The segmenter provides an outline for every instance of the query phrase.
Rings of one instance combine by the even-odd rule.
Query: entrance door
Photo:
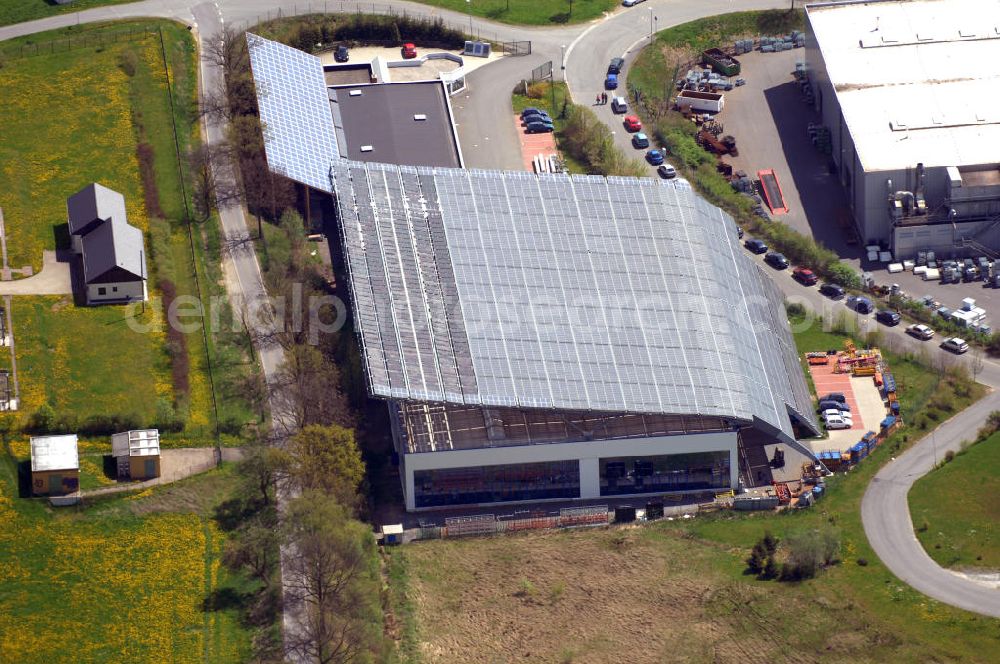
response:
[[[145,459],[144,462],[144,478],[153,478],[156,474],[156,463],[154,459]]]
[[[48,478],[49,482],[49,486],[48,490],[49,494],[60,494],[63,492],[62,485],[62,479],[61,475],[50,475]]]

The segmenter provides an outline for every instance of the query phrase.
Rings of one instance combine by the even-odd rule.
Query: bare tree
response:
[[[345,508],[323,494],[309,492],[290,502],[284,519],[283,538],[288,552],[284,572],[286,607],[300,616],[296,629],[285,630],[285,649],[291,659],[329,664],[345,664],[371,657],[379,648],[377,567],[374,552],[374,543],[369,530],[362,523],[351,520]]]
[[[976,381],[979,374],[984,368],[985,361],[983,348],[975,347],[972,350],[968,366],[972,374],[973,381]]]
[[[245,35],[243,31],[238,30],[231,25],[227,25],[207,39],[207,44],[203,51],[203,58],[207,61],[221,67],[228,80],[231,74],[245,70],[249,67],[249,58]]]
[[[207,220],[216,206],[225,207],[239,200],[239,192],[232,171],[232,161],[225,146],[213,145],[203,143],[189,150],[188,163],[193,182],[192,193],[195,215],[198,222]]]
[[[346,399],[341,390],[339,369],[314,346],[296,344],[286,350],[285,360],[269,387],[270,401],[273,414],[278,421],[284,422],[296,430],[312,424],[337,424],[350,428],[355,424]]]

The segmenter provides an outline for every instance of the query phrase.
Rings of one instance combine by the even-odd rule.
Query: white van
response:
[[[626,101],[624,97],[620,96],[615,96],[612,98],[611,105],[613,113],[623,114],[628,112],[628,106]]]

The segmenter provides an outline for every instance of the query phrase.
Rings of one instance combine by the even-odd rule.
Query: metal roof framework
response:
[[[354,306],[373,394],[395,399],[501,407],[654,414],[683,413],[759,422],[793,439],[789,410],[809,428],[816,429],[806,386],[784,317],[781,293],[740,250],[732,218],[698,197],[688,185],[658,182],[653,179],[550,176],[475,170],[435,169],[340,161],[333,168]]]

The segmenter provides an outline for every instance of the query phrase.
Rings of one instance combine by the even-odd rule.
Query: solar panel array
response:
[[[269,166],[272,170],[300,183],[327,192],[332,192],[330,174],[331,164],[340,157],[335,135],[326,84],[321,62],[318,58],[291,47],[247,33],[248,48],[256,89],[260,118],[264,128],[265,149]]]
[[[489,406],[613,412],[698,414],[764,422],[792,437],[788,408],[814,428],[807,390],[783,315],[781,294],[740,250],[732,219],[700,198],[684,183],[592,176],[537,176],[526,173],[422,168],[341,161],[334,170],[355,309],[373,393],[384,397]]]

